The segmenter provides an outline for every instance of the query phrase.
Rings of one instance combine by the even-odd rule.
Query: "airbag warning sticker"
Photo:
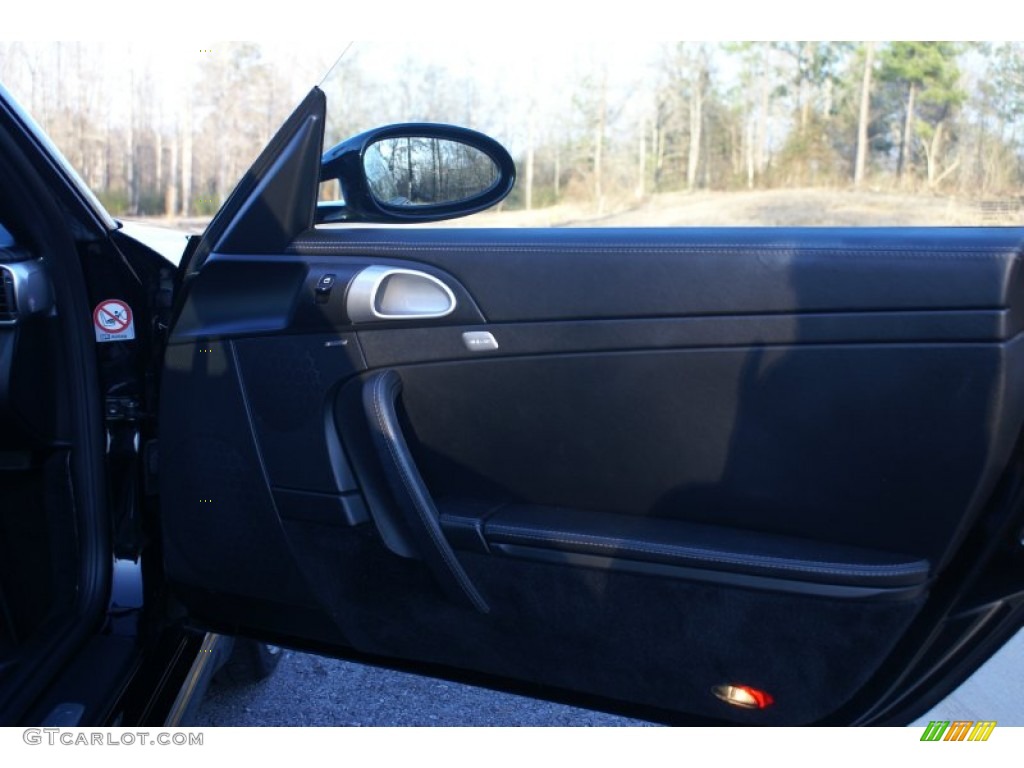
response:
[[[93,321],[97,342],[105,342],[131,340],[135,338],[133,314],[129,306],[123,301],[116,299],[109,299],[101,302],[97,305],[93,313]]]

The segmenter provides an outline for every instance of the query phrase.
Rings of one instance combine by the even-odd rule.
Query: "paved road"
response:
[[[254,685],[214,684],[198,713],[196,725],[233,726],[633,726],[649,723],[458,684],[301,653],[287,652],[271,679]],[[1018,693],[1024,686],[1024,635],[1022,631],[956,692],[914,724],[923,725],[933,719],[997,720],[1001,726],[1024,726],[1024,707]]]
[[[1024,630],[1022,630],[955,692],[912,724],[924,726],[931,720],[996,720],[1000,726],[1024,726],[1024,703],[1020,695],[1024,685]]]
[[[302,653],[287,652],[275,673],[266,681],[251,686],[217,682],[212,686],[194,724],[220,726],[588,726],[649,725],[643,722],[504,693]]]

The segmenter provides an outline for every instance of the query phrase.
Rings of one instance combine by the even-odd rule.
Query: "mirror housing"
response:
[[[514,160],[498,142],[479,132],[455,126],[429,123],[404,123],[375,129],[347,139],[329,150],[322,156],[320,182],[339,180],[344,200],[343,204],[318,203],[316,223],[341,222],[413,223],[452,219],[481,211],[503,200],[513,188],[516,174]]]

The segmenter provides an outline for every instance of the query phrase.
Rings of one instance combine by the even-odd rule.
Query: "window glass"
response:
[[[499,140],[515,158],[519,178],[511,195],[496,208],[440,226],[862,226],[1019,225],[1024,218],[1024,43],[891,42],[825,42],[539,43],[522,53],[496,56],[494,44],[356,43],[337,61],[342,43],[212,43],[202,49],[169,43],[0,42],[0,79],[43,127],[107,208],[118,217],[154,217],[199,229],[218,208],[275,131],[313,84],[319,82],[329,98],[326,147],[369,129],[402,121],[442,122],[474,128]],[[340,201],[338,184],[324,184],[321,199]]]
[[[516,160],[519,176],[513,193],[496,209],[441,226],[869,226],[1018,225],[1024,212],[1024,43],[782,41],[778,42],[574,44],[538,48],[516,61],[495,60],[492,46],[355,44],[323,84],[329,98],[328,144],[387,123],[411,121],[446,122],[477,129],[503,142]]]

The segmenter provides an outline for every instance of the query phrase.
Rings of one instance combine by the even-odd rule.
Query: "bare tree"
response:
[[[859,187],[863,184],[868,150],[868,129],[870,118],[870,106],[872,74],[874,63],[875,42],[865,42],[864,47],[864,66],[860,94],[854,179],[854,186]]]
[[[695,187],[700,158],[703,118],[704,101],[710,78],[708,53],[706,48],[702,47],[693,60],[692,79],[689,86],[690,95],[689,102],[689,149],[687,155],[687,166],[686,171],[687,189],[692,191]]]

